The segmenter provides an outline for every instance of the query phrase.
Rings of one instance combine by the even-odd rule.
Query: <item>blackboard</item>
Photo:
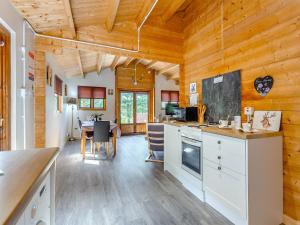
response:
[[[226,119],[229,115],[229,120],[233,120],[233,117],[236,116],[241,115],[241,78],[240,71],[229,72],[231,73],[222,74],[216,77],[211,78],[202,80],[202,104],[205,104],[207,106],[207,110],[205,114],[205,121],[217,123],[221,119]]]

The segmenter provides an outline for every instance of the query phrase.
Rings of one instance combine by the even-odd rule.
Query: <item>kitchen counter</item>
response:
[[[1,225],[15,224],[18,220],[27,205],[40,184],[46,176],[52,165],[54,163],[59,152],[58,148],[50,148],[48,149],[40,149],[24,150],[0,152],[0,168],[4,173],[4,175],[0,176],[0,222]]]
[[[269,137],[282,136],[282,132],[266,131],[260,130],[256,132],[251,133],[247,133],[242,131],[230,128],[219,128],[216,126],[208,126],[210,127],[206,127],[196,128],[204,132],[210,133],[231,137],[241,139],[256,139]],[[199,125],[198,123],[194,122],[186,122],[172,121],[164,122],[164,124],[166,124],[171,125],[179,127],[186,126],[192,126]]]
[[[200,129],[202,130],[200,131],[204,132],[216,134],[231,137],[241,139],[256,139],[269,137],[282,136],[282,132],[266,131],[260,130],[256,132],[251,133],[247,133],[242,131],[230,128],[226,128],[210,127],[205,127]]]

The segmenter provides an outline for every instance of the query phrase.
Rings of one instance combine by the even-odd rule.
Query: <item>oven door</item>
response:
[[[182,136],[182,168],[185,169],[185,170],[198,178],[202,179],[202,142]]]

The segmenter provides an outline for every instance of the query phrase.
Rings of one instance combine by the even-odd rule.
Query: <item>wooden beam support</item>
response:
[[[179,57],[175,55],[169,55],[169,56],[157,53],[149,52],[150,51],[130,52],[124,50],[108,48],[100,46],[96,46],[93,44],[85,43],[81,43],[65,40],[58,40],[50,38],[44,37],[38,37],[37,35],[35,45],[37,50],[42,51],[52,52],[56,52],[64,48],[69,49],[73,49],[91,52],[105,53],[113,55],[120,55],[130,57],[138,58],[142,58],[150,60],[154,60],[172,63],[179,64],[183,63],[183,57]]]
[[[147,64],[146,69],[149,69],[153,67],[157,62],[158,61],[152,60],[151,62]]]
[[[76,31],[74,22],[71,8],[70,1],[71,0],[63,0],[65,11],[68,21],[71,31],[72,35],[72,39],[76,39]]]
[[[144,19],[150,10],[153,5],[155,1],[153,0],[145,0],[143,6],[138,15],[136,18],[136,23],[137,27],[141,26],[142,23]]]
[[[97,69],[96,70],[98,75],[100,75],[104,59],[105,55],[100,53],[98,53],[97,64]]]
[[[176,64],[174,64],[176,65],[172,64],[170,65],[169,65],[160,70],[159,70],[157,74],[160,75],[158,74],[163,74],[173,69],[174,69],[180,65]]]
[[[165,23],[166,22],[170,19],[171,19],[171,18],[181,6],[185,1],[186,0],[172,0],[171,3],[167,9],[162,15],[162,19]]]
[[[109,3],[108,13],[105,24],[106,26],[107,31],[110,32],[114,29],[113,28],[115,21],[119,5],[120,1],[121,0],[110,0],[108,1]]]
[[[120,57],[121,56],[115,56],[113,61],[110,67],[112,69],[110,70],[115,70],[115,69],[118,64]]]
[[[136,58],[132,57],[128,57],[125,62],[124,65],[125,67],[129,67],[127,66]]]
[[[135,63],[136,65],[140,64],[143,60],[144,59],[137,59]]]
[[[77,63],[78,61],[80,74],[82,77],[85,77],[83,70],[82,62],[81,61],[80,50],[77,50],[76,53]]]

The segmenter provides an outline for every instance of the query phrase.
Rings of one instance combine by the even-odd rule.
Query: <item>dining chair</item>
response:
[[[110,141],[110,121],[95,121],[94,124],[94,131],[93,138],[94,146],[95,144],[98,151],[99,153],[100,151],[100,146],[103,142],[105,145],[106,153],[108,159],[110,155],[109,147]],[[94,158],[95,156],[95,148],[94,150]]]
[[[148,162],[156,162],[163,163],[164,141],[164,124],[160,123],[148,123],[146,127],[147,127],[147,134],[148,146],[149,154],[145,161]]]
[[[93,133],[95,132],[91,131],[86,131],[86,139],[89,140],[90,140],[90,152],[92,155],[93,151]],[[81,134],[82,136],[82,122],[79,118],[78,116],[77,120],[78,118],[78,122]]]

